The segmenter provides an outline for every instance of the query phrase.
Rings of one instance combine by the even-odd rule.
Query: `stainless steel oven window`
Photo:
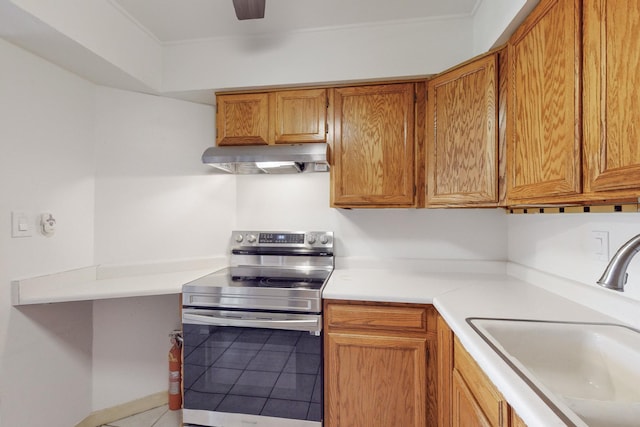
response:
[[[322,421],[322,334],[317,331],[313,332],[296,330],[183,323],[184,343],[184,409],[253,415],[318,422]]]

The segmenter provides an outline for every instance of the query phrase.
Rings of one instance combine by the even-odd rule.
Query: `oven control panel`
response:
[[[333,232],[325,231],[260,231],[232,231],[232,245],[234,248],[247,247],[271,247],[294,248],[333,248]]]
[[[305,233],[260,233],[258,239],[258,243],[271,244],[300,244],[305,243]]]

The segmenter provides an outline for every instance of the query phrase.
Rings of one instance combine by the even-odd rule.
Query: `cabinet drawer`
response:
[[[358,330],[386,330],[410,332],[427,332],[435,327],[435,312],[431,307],[417,306],[413,307],[407,306],[373,305],[359,305],[351,304],[329,303],[326,307],[327,324],[329,328]]]
[[[508,406],[503,397],[460,343],[457,337],[454,340],[454,371],[460,375],[488,420],[491,426],[506,426],[508,422],[507,416]]]

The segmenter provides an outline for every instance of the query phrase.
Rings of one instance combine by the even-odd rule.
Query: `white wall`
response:
[[[473,23],[473,49],[474,55],[482,54],[492,48],[497,47],[507,42],[510,36],[520,24],[539,2],[539,0],[487,0],[479,2],[479,6],[475,13]]]
[[[48,49],[51,45],[52,32],[57,32],[70,41],[56,40],[56,47],[63,45],[72,51],[66,54],[76,55],[80,53],[79,46],[93,53],[99,58],[120,69],[136,80],[153,89],[160,89],[162,79],[162,47],[157,39],[131,20],[119,10],[115,2],[108,0],[58,0],[54,2],[37,0],[8,0],[13,5],[2,5],[9,13],[18,14],[21,9],[43,24],[32,27],[29,32],[19,28],[6,34],[18,43],[22,43],[49,58]],[[86,66],[69,58],[65,58],[65,51],[57,52],[60,63],[77,67],[86,72]],[[101,71],[95,67],[91,72],[101,75]],[[75,71],[81,71],[75,68],[70,68]]]
[[[0,424],[29,427],[74,425],[94,410],[101,409],[166,389],[166,359],[169,343],[167,333],[179,325],[178,296],[136,298],[91,302],[29,306],[16,309],[11,306],[10,280],[104,263],[132,263],[225,255],[229,232],[235,221],[235,178],[208,175],[209,169],[198,161],[201,154],[213,141],[213,108],[181,101],[98,87],[10,44],[0,40],[0,98],[0,141],[3,150],[0,159],[0,215],[6,228],[0,235],[0,367]],[[47,238],[40,234],[20,239],[10,237],[11,210],[23,210],[31,213],[34,228],[37,214],[50,210],[59,222],[55,236]]]
[[[640,233],[640,216],[636,213],[614,213],[608,214],[590,213],[588,214],[552,214],[530,215],[510,215],[508,221],[508,238],[509,260],[530,267],[593,286],[605,269],[607,262],[597,260],[592,254],[593,244],[592,231],[609,231],[609,257],[613,256],[617,249],[632,237]],[[629,279],[623,296],[640,301],[640,257],[633,260],[629,268]]]
[[[104,409],[156,393],[166,391],[168,387],[168,354],[170,347],[169,334],[173,329],[181,329],[180,312],[180,299],[178,295],[144,297],[94,301],[93,308],[94,317],[93,328],[94,339],[93,346],[93,410]]]
[[[44,2],[40,0],[3,0],[0,5],[0,35],[97,83],[148,92],[177,93],[195,99],[212,99],[205,91],[246,87],[318,83],[336,81],[390,78],[438,73],[506,41],[509,35],[539,0],[495,0],[479,1],[474,16],[408,20],[396,22],[343,26],[256,36],[205,39],[163,44],[136,22],[115,2],[107,0]]]
[[[215,111],[211,106],[154,96],[101,87],[97,91],[96,124],[96,221],[95,225],[96,264],[122,264],[224,255],[228,236],[225,232],[234,222],[235,182],[233,176],[209,176],[210,167],[201,163],[200,158],[205,149],[214,144]]]
[[[164,45],[164,71],[163,92],[281,85],[302,84],[323,82],[389,78],[393,77],[421,75],[436,73],[472,57],[472,21],[470,17],[435,20],[418,20],[395,25],[364,25],[322,30],[302,31],[258,37],[210,39]]]
[[[214,113],[213,107],[159,97],[101,87],[97,91],[96,124],[96,153],[95,258],[97,264],[124,264],[219,256],[226,256],[229,230],[233,228],[235,217],[235,180],[233,176],[210,176],[208,167],[199,161],[202,152],[214,142]],[[99,410],[165,390],[167,386],[167,356],[170,331],[180,326],[179,297],[175,296],[132,298],[94,302],[93,379],[93,410]]]
[[[329,207],[329,173],[316,173],[298,175],[238,176],[237,189],[237,228],[242,229],[313,229],[334,231],[336,239],[336,255],[342,257],[428,258],[435,259],[491,260],[505,260],[507,256],[506,214],[499,210],[474,210],[376,209],[333,209]]]
[[[93,137],[95,89],[93,85],[43,60],[0,40],[0,228],[0,424],[8,426],[41,427],[70,427],[86,416],[91,404],[91,373],[92,310],[91,303],[74,303],[15,308],[11,307],[10,280],[91,265],[93,261],[94,151]],[[45,211],[51,211],[58,221],[58,228],[54,236],[48,238],[36,232],[32,237],[10,238],[11,212],[15,209],[23,209],[35,215]]]

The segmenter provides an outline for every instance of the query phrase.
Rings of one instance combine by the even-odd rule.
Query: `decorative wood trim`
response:
[[[509,214],[547,214],[570,213],[616,213],[620,212],[625,213],[635,213],[640,212],[640,205],[636,203],[637,204],[619,204],[603,205],[581,206],[562,206],[540,207],[518,207],[510,208],[505,211]]]
[[[437,397],[437,407],[438,421],[437,425],[443,427],[452,427],[452,421],[451,402],[452,396],[453,351],[453,332],[442,317],[438,314],[437,321],[437,384],[438,388]]]
[[[415,108],[415,119],[414,117],[415,129],[414,135],[415,141],[415,184],[416,190],[415,199],[416,207],[425,207],[426,202],[425,198],[426,194],[426,153],[427,149],[426,136],[426,122],[427,100],[427,81],[416,83],[415,88],[416,103]]]

